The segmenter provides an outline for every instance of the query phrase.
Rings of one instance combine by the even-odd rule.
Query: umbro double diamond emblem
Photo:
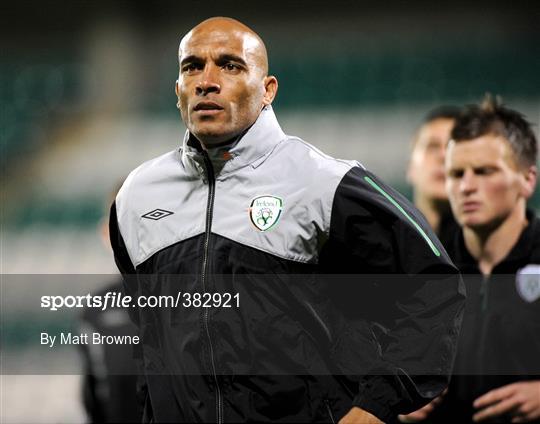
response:
[[[173,214],[173,212],[161,209],[158,208],[143,215],[142,214],[142,218],[145,218],[153,220],[159,220],[163,218]]]

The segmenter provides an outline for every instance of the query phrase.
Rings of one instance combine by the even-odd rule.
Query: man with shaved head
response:
[[[111,238],[118,266],[125,277],[125,290],[135,298],[154,296],[175,302],[161,307],[138,307],[129,310],[140,331],[142,345],[137,353],[144,371],[142,390],[146,419],[151,422],[310,422],[375,423],[394,420],[398,413],[410,412],[435,398],[446,386],[455,346],[463,300],[461,281],[448,256],[422,217],[405,199],[356,162],[332,159],[297,137],[285,135],[271,107],[279,86],[275,77],[268,75],[267,53],[262,39],[245,25],[231,18],[212,18],[202,22],[184,36],[179,47],[179,75],[175,87],[181,116],[188,129],[180,148],[141,165],[126,180],[111,209]],[[380,277],[363,278],[361,274],[402,274],[408,277],[392,292]]]

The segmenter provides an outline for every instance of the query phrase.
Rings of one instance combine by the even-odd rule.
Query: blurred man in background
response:
[[[413,200],[415,205],[423,214],[444,245],[452,236],[457,229],[457,225],[452,215],[445,187],[445,178],[444,161],[447,144],[450,138],[450,134],[459,113],[459,108],[454,106],[442,106],[429,112],[418,130],[413,141],[412,150],[406,178],[413,188]]]
[[[444,247],[452,240],[459,227],[452,213],[445,185],[445,170],[444,166],[446,150],[455,121],[460,112],[460,108],[456,106],[441,106],[429,111],[415,134],[412,145],[412,150],[407,171],[407,180],[413,187],[413,201],[416,207],[422,212]],[[441,401],[441,396],[421,409],[405,416],[400,416],[400,420],[404,422],[412,422],[424,420]]]
[[[138,371],[133,356],[133,350],[131,345],[116,344],[95,344],[91,343],[78,345],[81,349],[85,374],[83,382],[82,394],[83,402],[89,421],[93,423],[132,423],[141,421],[142,413],[137,396],[136,384]],[[133,336],[137,334],[137,329],[131,321],[125,308],[111,306],[103,310],[99,308],[85,308],[78,325],[81,333],[88,334],[95,332],[99,333],[103,336]],[[103,289],[91,294],[103,297],[109,292],[114,293],[123,293],[124,289],[119,275]],[[102,242],[107,251],[111,252],[108,219],[101,219],[99,230]],[[120,187],[119,184],[107,200],[107,209],[113,201]]]
[[[540,222],[532,210],[527,210],[527,201],[534,193],[537,177],[537,141],[529,123],[517,112],[507,108],[488,96],[481,106],[471,106],[458,118],[452,132],[446,159],[447,188],[453,212],[462,229],[447,248],[466,279],[468,300],[455,368],[455,374],[445,400],[452,414],[462,422],[466,420],[497,422],[524,422],[540,419]]]

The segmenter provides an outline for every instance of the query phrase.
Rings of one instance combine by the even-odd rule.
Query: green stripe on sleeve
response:
[[[427,235],[417,222],[406,212],[398,202],[387,193],[374,181],[369,177],[365,175],[364,180],[368,183],[380,193],[393,205],[407,218],[425,240],[435,255],[439,257],[441,254],[432,241]]]

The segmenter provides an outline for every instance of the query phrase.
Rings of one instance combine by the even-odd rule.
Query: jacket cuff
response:
[[[382,376],[373,376],[364,378],[360,383],[359,394],[353,398],[353,405],[365,410],[375,416],[382,421],[386,423],[393,423],[397,422],[397,414],[392,410],[392,406],[395,402],[396,398],[396,394],[395,390],[389,381]]]

